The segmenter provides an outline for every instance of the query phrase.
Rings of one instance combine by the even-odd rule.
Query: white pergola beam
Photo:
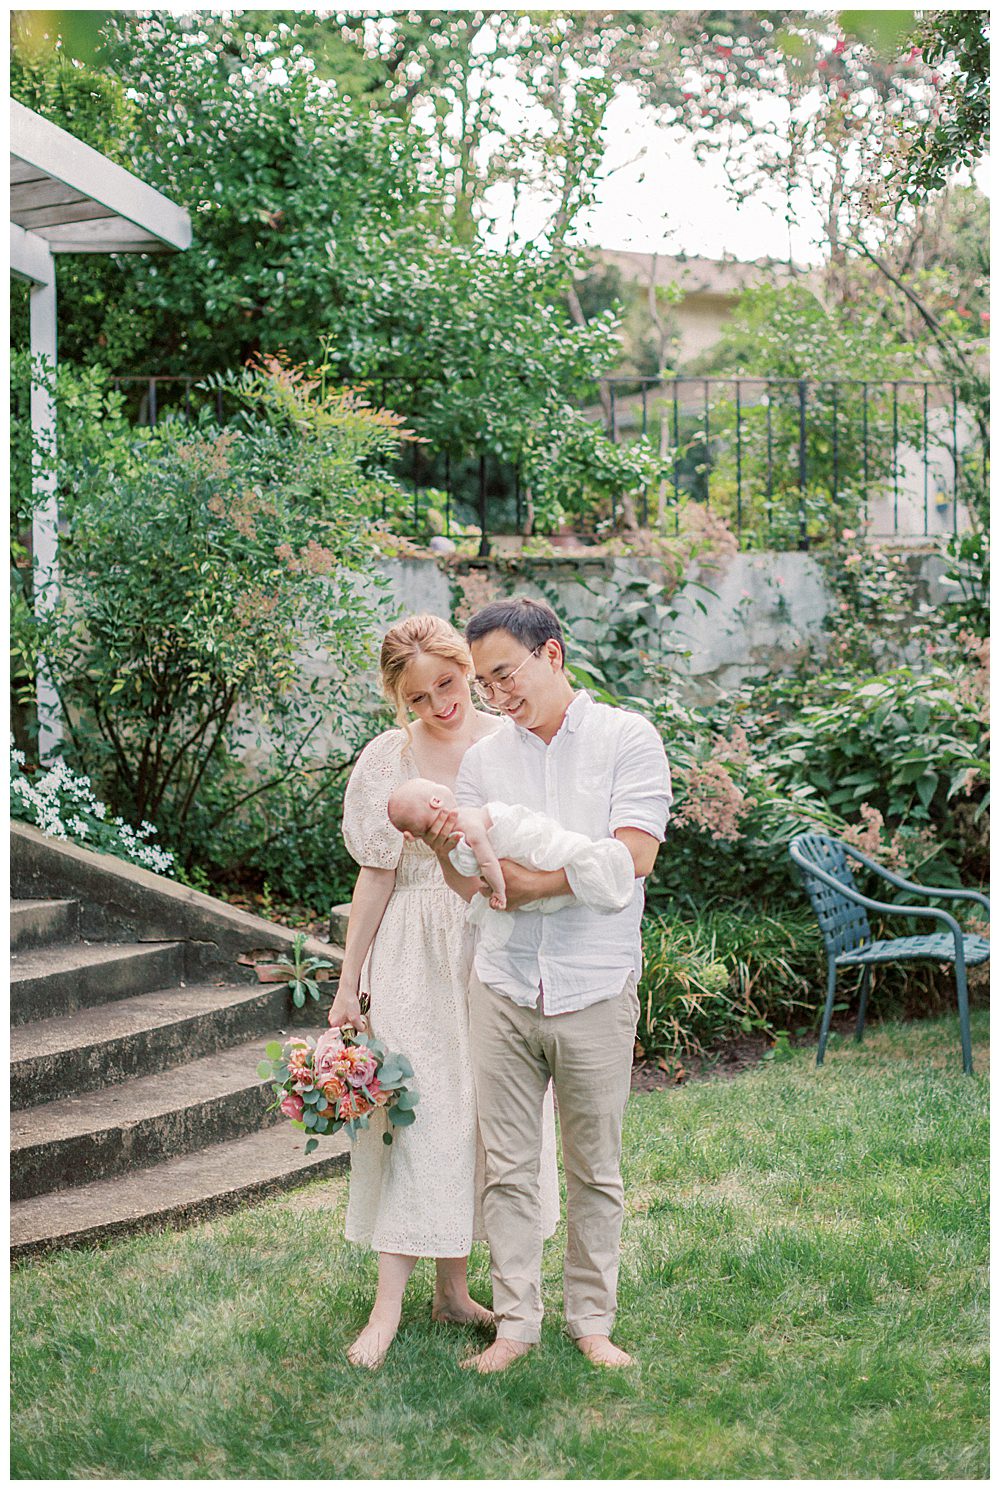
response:
[[[54,254],[69,253],[150,253],[167,252],[166,247],[157,239],[150,239],[145,230],[120,217],[105,215],[89,219],[77,216],[78,209],[63,209],[60,221],[49,225],[38,223],[31,230],[46,240]],[[40,216],[52,215],[44,212]]]
[[[10,264],[11,272],[37,285],[44,285],[54,282],[54,262],[50,247],[43,239],[12,222],[10,226]]]
[[[190,245],[192,233],[189,215],[183,208],[70,134],[13,99],[10,103],[10,148],[13,170],[19,183],[45,177],[61,183],[107,209],[108,215],[122,218],[150,239],[145,251],[186,249]],[[54,252],[82,251],[53,242]],[[98,251],[110,251],[104,243]]]

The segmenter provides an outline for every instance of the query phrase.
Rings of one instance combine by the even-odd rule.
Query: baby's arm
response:
[[[490,898],[490,907],[495,910],[506,910],[506,893],[503,872],[488,835],[492,822],[486,807],[476,808],[461,808],[458,813],[457,825],[478,861],[480,874],[487,882],[493,892]]]

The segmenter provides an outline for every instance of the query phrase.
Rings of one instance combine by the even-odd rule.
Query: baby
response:
[[[453,865],[463,875],[481,874],[492,891],[487,905],[486,896],[474,896],[468,920],[485,928],[492,923],[493,936],[505,941],[514,927],[510,917],[489,914],[506,908],[505,886],[499,861],[502,857],[539,870],[565,869],[573,894],[546,898],[526,904],[523,909],[550,913],[579,901],[597,911],[611,914],[630,905],[635,889],[635,866],[627,847],[614,837],[595,841],[565,829],[553,819],[521,805],[490,802],[479,808],[460,808],[451,789],[422,777],[404,782],[389,798],[388,815],[395,828],[415,838],[422,838],[441,809],[457,812],[456,827],[461,836],[448,855]]]

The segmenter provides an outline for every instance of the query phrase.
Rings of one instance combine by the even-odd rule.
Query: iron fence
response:
[[[679,376],[618,376],[602,379],[604,427],[615,444],[625,437],[655,439],[663,462],[676,524],[683,496],[711,505],[720,485],[737,533],[743,532],[747,494],[757,499],[766,529],[774,527],[779,508],[793,514],[800,546],[808,546],[809,492],[821,487],[832,510],[851,500],[867,521],[874,497],[891,498],[892,532],[900,532],[901,500],[916,499],[923,536],[930,535],[931,500],[939,512],[946,507],[953,531],[957,531],[964,486],[958,385],[945,380]],[[641,521],[649,522],[649,491],[641,495]],[[986,482],[986,451],[980,452],[980,478]],[[908,450],[916,456],[916,468],[904,458]]]
[[[943,380],[877,380],[787,377],[617,375],[600,380],[601,401],[592,411],[614,443],[643,439],[659,462],[659,480],[632,497],[639,522],[678,529],[683,502],[693,500],[721,513],[741,538],[750,531],[778,545],[808,548],[817,516],[857,515],[867,522],[873,502],[879,500],[893,533],[899,533],[903,505],[909,530],[930,534],[932,504],[940,531],[958,531],[960,506],[971,479],[986,481],[986,451],[978,451],[976,473],[962,470],[966,431],[957,385]],[[432,506],[438,513],[435,523],[446,537],[473,524],[481,534],[480,553],[489,552],[489,538],[523,531],[526,502],[520,469],[481,450],[438,449],[424,440],[409,443],[397,475],[404,494],[394,506],[384,499],[382,517],[426,536]],[[124,394],[129,417],[151,426],[167,415],[192,419],[206,405],[223,425],[237,406],[226,388],[209,388],[197,375],[120,375],[111,384]],[[363,384],[389,408],[405,385],[407,420],[419,435],[419,386],[410,381],[378,377]],[[605,505],[604,520],[616,527],[622,506],[613,496]]]

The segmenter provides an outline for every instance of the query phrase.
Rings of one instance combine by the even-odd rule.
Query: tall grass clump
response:
[[[754,1032],[769,1034],[790,1022],[797,1010],[815,1011],[823,985],[822,947],[814,916],[808,909],[789,911],[778,917],[744,905],[736,909],[717,908],[691,913],[649,913],[643,921],[643,971],[639,987],[641,1011],[637,1037],[643,1053],[675,1058],[702,1054],[725,1039]]]

